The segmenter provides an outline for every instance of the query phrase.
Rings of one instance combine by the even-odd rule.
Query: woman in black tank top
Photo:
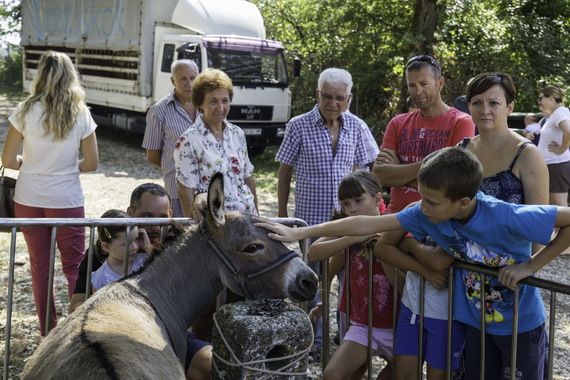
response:
[[[513,111],[516,92],[512,79],[508,74],[491,73],[477,75],[470,83],[467,92],[467,98],[472,117],[479,132],[478,136],[463,141],[461,145],[475,154],[482,163],[484,171],[484,179],[480,189],[485,193],[507,202],[533,204],[548,204],[548,172],[545,164],[538,150],[529,140],[510,129],[507,123],[507,116]]]

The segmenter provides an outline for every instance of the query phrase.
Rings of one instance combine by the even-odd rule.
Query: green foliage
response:
[[[10,52],[4,59],[0,60],[0,90],[8,92],[22,92],[22,53],[20,48],[16,46],[11,46]]]
[[[566,0],[552,0],[487,1],[467,0],[465,1],[449,1],[443,12],[437,35],[436,53],[440,58],[445,68],[447,98],[452,99],[465,92],[465,84],[468,79],[481,72],[497,71],[506,72],[512,75],[518,87],[517,109],[527,111],[536,110],[536,99],[539,87],[545,82],[558,81],[566,81],[566,85],[570,84],[570,3]]]
[[[409,33],[413,10],[412,6],[400,1],[383,1],[353,0],[349,2],[342,0],[324,0],[316,2],[312,0],[259,0],[257,3],[263,14],[268,36],[284,43],[290,55],[300,57],[303,63],[302,76],[294,82],[292,90],[293,94],[293,115],[308,111],[315,103],[314,97],[319,73],[326,68],[335,66],[347,69],[352,74],[355,85],[353,89],[353,111],[367,116],[367,121],[374,126],[384,125],[389,116],[386,110],[391,110],[398,98],[404,58],[399,54],[412,37]]]
[[[0,0],[0,38],[1,38],[7,35],[14,34],[14,32],[20,30],[21,20],[21,8],[20,1],[10,0]]]
[[[258,190],[267,192],[273,194],[277,194],[277,174],[279,167],[279,163],[275,159],[277,151],[277,147],[273,146],[268,146],[262,154],[253,158],[252,162],[255,168],[255,176],[256,186]]]
[[[315,102],[314,95],[318,74],[325,68],[334,66],[344,68],[351,72],[354,82],[352,109],[378,131],[384,128],[388,119],[398,111],[398,102],[408,95],[401,92],[405,59],[411,54],[410,47],[418,46],[423,36],[412,34],[412,22],[416,8],[426,3],[422,0],[406,2],[391,0],[376,1],[362,0],[256,0],[263,14],[268,36],[284,43],[290,57],[297,56],[303,61],[302,76],[293,82],[293,116],[308,111]],[[464,93],[467,80],[480,72],[497,71],[509,73],[515,78],[519,91],[517,109],[523,111],[535,110],[538,90],[544,82],[555,81],[565,86],[570,85],[570,0],[443,0],[438,2],[438,22],[435,34],[434,52],[442,65],[446,81],[444,98],[449,105],[459,95]]]

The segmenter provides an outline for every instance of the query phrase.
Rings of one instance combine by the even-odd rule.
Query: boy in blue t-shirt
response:
[[[419,203],[396,214],[377,216],[358,216],[312,226],[293,229],[270,222],[257,223],[273,232],[268,235],[276,240],[292,242],[309,237],[359,235],[398,230],[410,231],[418,241],[429,235],[443,250],[434,250],[428,255],[415,257],[423,264],[435,270],[446,269],[455,259],[500,268],[497,280],[491,277],[482,303],[480,295],[481,287],[478,276],[462,270],[455,271],[454,284],[454,319],[465,325],[466,357],[466,379],[479,379],[479,332],[481,307],[485,308],[486,337],[485,378],[496,379],[510,376],[510,351],[513,311],[513,290],[519,281],[534,274],[570,246],[570,207],[522,205],[506,203],[477,191],[482,178],[482,167],[475,156],[464,149],[454,147],[442,149],[426,157],[418,174],[418,189],[423,199]],[[524,285],[520,288],[517,363],[517,379],[543,379],[546,341],[544,306],[537,288]],[[532,257],[531,252],[531,242],[547,245]],[[549,241],[554,228],[561,228],[555,238]]]

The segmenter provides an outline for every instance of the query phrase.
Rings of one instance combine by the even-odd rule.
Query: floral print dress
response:
[[[257,214],[253,194],[245,179],[252,176],[254,167],[249,160],[245,135],[242,129],[224,120],[223,139],[220,143],[205,125],[201,115],[199,115],[194,124],[181,135],[175,147],[174,155],[177,181],[183,185],[196,191],[206,191],[213,175],[218,172],[224,174],[225,211],[231,211],[235,210],[248,213]]]

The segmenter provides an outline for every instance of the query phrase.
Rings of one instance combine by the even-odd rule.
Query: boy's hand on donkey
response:
[[[269,230],[268,237],[274,240],[290,243],[300,240],[304,237],[300,231],[303,227],[299,228],[295,227],[291,228],[281,224],[269,221],[265,221],[256,222],[255,225],[262,228]]]

